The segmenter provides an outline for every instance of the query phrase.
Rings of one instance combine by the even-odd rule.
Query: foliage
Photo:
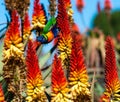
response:
[[[103,31],[106,36],[109,35],[116,37],[116,36],[120,31],[120,23],[118,22],[120,17],[120,11],[111,12],[111,13],[112,14],[108,15],[103,11],[101,12],[95,17],[94,22],[94,27],[98,27],[103,30]]]

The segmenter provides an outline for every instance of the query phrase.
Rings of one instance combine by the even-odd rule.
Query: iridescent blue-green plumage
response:
[[[43,33],[45,34],[49,32],[51,29],[56,23],[56,18],[55,17],[51,17],[49,21],[47,23],[43,29]]]
[[[48,22],[44,28],[43,31],[41,35],[37,37],[37,41],[43,44],[44,44],[51,42],[56,36],[57,38],[58,32],[58,30],[56,24],[56,18],[54,17],[52,17]]]
[[[58,32],[57,27],[55,25],[49,32],[45,34],[41,34],[41,35],[37,37],[37,41],[43,44],[45,44],[51,42],[56,36],[57,38]]]

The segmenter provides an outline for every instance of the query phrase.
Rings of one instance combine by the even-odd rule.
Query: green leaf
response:
[[[96,84],[95,92],[97,93],[97,96],[101,96],[103,94],[104,90],[104,89],[100,84],[98,81]]]
[[[42,50],[43,46],[44,45],[40,45],[38,49],[37,50],[37,54],[39,57]]]
[[[57,46],[57,44],[55,45],[51,48],[49,52],[42,56],[39,56],[39,62],[40,68],[44,68],[43,67],[45,64],[49,59],[56,48]]]
[[[44,68],[43,67],[50,57],[51,56],[51,52],[50,51],[44,55],[39,57],[39,62],[40,68]]]
[[[43,76],[43,80],[44,80],[51,74],[52,68],[50,65],[49,68],[43,72],[42,71],[43,75],[41,76]]]

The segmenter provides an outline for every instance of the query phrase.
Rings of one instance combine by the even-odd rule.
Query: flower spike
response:
[[[23,39],[26,40],[30,35],[30,30],[31,30],[29,17],[28,13],[27,12],[24,19],[23,32]]]
[[[20,28],[19,18],[18,14],[16,10],[13,11],[12,12],[12,20],[6,33],[6,35],[4,41],[3,59],[4,64],[3,69],[3,74],[4,78],[7,82],[8,86],[8,92],[13,93],[14,95],[14,97],[12,101],[16,101],[20,100],[23,101],[25,97],[20,94],[26,91],[24,91],[26,88],[26,69],[24,61],[23,50],[23,43],[21,35]]]
[[[26,60],[27,70],[27,96],[26,100],[29,102],[37,101],[44,102],[45,102],[46,98],[44,91],[45,91],[45,87],[41,85],[43,84],[43,82],[41,72],[39,67],[38,60],[36,53],[36,51],[33,45],[33,42],[30,40],[28,44],[27,56]]]
[[[57,19],[58,27],[59,27],[63,37],[66,39],[70,34],[70,27],[68,17],[68,15],[66,11],[65,5],[63,0],[58,0],[58,14]]]
[[[104,9],[107,10],[111,10],[112,7],[111,2],[110,0],[105,0],[104,5]]]
[[[4,53],[4,60],[5,60],[11,56],[11,55],[15,55],[22,56],[23,52],[23,45],[22,38],[20,34],[21,34],[20,29],[19,17],[17,12],[15,9],[12,13],[12,22],[11,22],[9,27],[6,33],[5,39],[4,42],[4,50],[5,48]]]
[[[83,0],[76,0],[76,5],[79,12],[82,12],[82,10],[84,6],[85,5]]]
[[[64,0],[65,7],[68,8],[72,6],[71,3],[71,1],[69,0]]]
[[[77,42],[80,44],[81,44],[81,47],[82,47],[82,34],[81,36],[80,31],[77,24],[74,23],[72,26],[71,32],[72,31],[71,35],[74,42],[76,41]],[[80,46],[79,46],[79,47],[80,47]]]
[[[73,98],[74,102],[85,102],[90,101],[90,95],[91,97],[89,87],[90,86],[88,82],[88,77],[86,67],[84,63],[85,63],[84,60],[82,51],[80,47],[80,43],[76,41],[74,41],[73,44],[72,51],[70,59],[70,74],[68,80],[69,78],[70,93],[72,96],[72,100]]]
[[[68,17],[65,6],[64,5],[64,1],[62,0],[58,0],[58,12],[57,23],[60,30],[60,35],[58,41],[58,50],[60,54],[59,56],[61,59],[65,69],[66,67],[68,70],[69,64],[69,59],[71,52],[72,45],[71,44],[72,41],[70,29],[68,18]]]
[[[9,49],[11,45],[15,45],[13,46],[17,47],[21,49],[22,45],[19,43],[23,40],[22,39],[20,36],[20,27],[19,18],[17,13],[18,12],[14,10],[12,13],[12,22],[11,22],[9,27],[6,33],[5,42],[5,48],[8,49]]]
[[[44,25],[45,27],[46,21],[46,17],[45,12],[43,7],[44,6],[40,4],[39,1],[40,0],[35,0],[34,3],[34,8],[33,12],[32,19],[33,28],[31,29],[43,29]]]
[[[73,14],[72,5],[70,0],[64,0],[64,3],[69,17],[70,23],[73,23]]]
[[[111,37],[107,37],[106,41],[106,45],[105,47],[106,51],[105,64],[105,83],[106,91],[104,93],[104,97],[101,99],[105,102],[109,102],[107,101],[110,100],[114,102],[116,99],[116,101],[120,101],[120,93],[119,95],[120,91],[120,82],[118,76],[116,63],[116,59],[115,54],[113,42]],[[108,98],[103,98],[106,97]]]
[[[56,56],[58,55],[55,55],[54,60],[52,66],[52,101],[50,102],[69,102],[68,98],[69,96],[67,94],[69,90],[67,87],[68,84],[64,74],[64,72],[62,68],[61,60]]]

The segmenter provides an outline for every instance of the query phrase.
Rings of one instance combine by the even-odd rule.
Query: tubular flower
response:
[[[10,70],[11,69],[6,69],[6,67],[5,66],[11,64],[12,64],[12,62],[14,63],[13,59],[15,60],[19,60],[19,57],[22,58],[21,60],[23,60],[23,48],[22,38],[20,36],[19,24],[18,19],[19,21],[18,16],[16,11],[13,11],[12,14],[12,22],[11,22],[9,27],[6,33],[6,35],[4,41],[4,49],[3,54],[4,58],[3,62],[5,63],[4,67],[5,67],[5,69],[3,67],[3,70]],[[4,73],[7,78],[8,74],[8,73],[6,72]],[[9,74],[13,74],[11,73],[13,72],[9,73]],[[13,58],[17,57],[16,58],[16,59]],[[11,63],[9,62],[10,60],[11,62]]]
[[[73,23],[71,31],[72,31],[71,35],[73,40],[76,41],[82,42],[80,41],[82,41],[82,37],[80,33],[80,31],[77,24]]]
[[[59,38],[58,44],[57,48],[58,46],[58,51],[60,52],[59,57],[61,58],[62,62],[62,63],[64,66],[64,68],[68,68],[69,66],[69,60],[71,52],[72,44],[71,46],[72,38],[70,37],[66,40],[60,35],[61,38]]]
[[[66,12],[66,10],[64,6],[64,2],[61,0],[57,1],[59,2],[58,7],[58,15],[57,20],[58,26],[61,32],[60,33],[58,44],[58,50],[60,54],[59,57],[60,57],[65,68],[67,68],[69,65],[69,59],[71,52],[72,45],[71,44],[72,41],[70,29],[69,27],[68,16]]]
[[[62,68],[61,60],[58,58],[57,59],[57,55],[55,55],[54,60],[52,66],[52,101],[50,102],[71,102],[70,98],[69,100],[69,95],[67,94],[69,91],[69,89],[67,87],[68,84],[64,74],[64,72]]]
[[[35,101],[40,102],[38,101],[43,102],[47,101],[46,100],[46,97],[44,91],[45,91],[45,87],[41,85],[43,84],[43,82],[41,72],[39,67],[38,60],[35,49],[31,40],[30,40],[28,44],[27,57],[26,57],[27,73],[27,96],[26,101],[29,102],[37,102]]]
[[[70,7],[72,6],[70,0],[64,0],[64,2],[66,9],[72,8]]]
[[[75,22],[72,26],[72,31],[78,34],[80,34],[80,31],[78,26]]]
[[[108,99],[110,100],[110,102],[119,102],[120,100],[120,93],[119,95],[120,91],[120,82],[118,76],[116,62],[114,47],[111,37],[107,37],[106,41],[106,45],[105,47],[106,51],[105,64],[105,81],[106,93],[105,91],[104,96],[109,97]],[[102,100],[103,98],[103,102],[108,102],[108,100],[107,101],[103,96]]]
[[[65,6],[64,7],[64,3],[63,0],[58,0],[58,14],[57,19],[58,27],[61,31],[63,37],[66,39],[70,36],[70,29],[69,24],[68,17]]]
[[[73,98],[74,102],[86,102],[90,101],[90,92],[89,88],[90,86],[88,82],[88,77],[85,64],[84,65],[84,60],[82,51],[80,47],[80,43],[79,43],[75,41],[73,44],[71,56],[70,61],[70,71],[68,79],[69,80],[70,92],[71,96],[72,94],[72,100]]]
[[[5,100],[3,92],[1,85],[0,86],[0,102],[5,102]]]
[[[44,10],[43,5],[39,4],[39,0],[35,0],[34,3],[34,8],[33,12],[32,19],[33,28],[31,29],[43,29],[41,28],[45,27],[46,21],[45,11]]]
[[[107,10],[111,10],[112,7],[111,4],[110,0],[105,0],[104,5],[104,9]]]
[[[3,60],[4,64],[3,69],[3,75],[6,80],[8,84],[8,92],[12,92],[14,94],[14,98],[13,101],[23,100],[25,98],[20,94],[23,93],[25,91],[26,75],[25,70],[26,72],[25,66],[23,54],[23,46],[22,37],[20,35],[19,23],[19,19],[18,15],[16,11],[13,11],[12,14],[12,22],[11,22],[9,27],[6,33],[5,39],[4,42],[4,48],[3,55],[4,59]]]
[[[7,58],[11,55],[15,55],[19,54],[17,55],[22,56],[23,52],[22,54],[23,48],[22,37],[20,35],[20,31],[19,26],[20,26],[19,22],[19,18],[17,12],[14,10],[12,13],[12,22],[11,22],[9,27],[6,33],[6,36],[4,42],[4,47],[5,49],[4,54],[5,52],[4,56],[5,54],[4,58]]]
[[[100,98],[99,102],[111,102],[108,94],[110,94],[105,92],[104,93]]]
[[[38,49],[41,44],[41,43],[35,40],[34,42],[33,40],[33,47],[36,49]]]
[[[25,40],[29,37],[31,33],[30,30],[31,30],[29,17],[28,13],[27,12],[24,19],[23,32],[23,39]]]
[[[83,0],[76,0],[76,5],[79,12],[82,12],[82,10],[84,6],[85,5]]]
[[[73,14],[72,5],[70,1],[71,0],[64,0],[64,3],[69,17],[70,22],[73,23]]]
[[[81,36],[80,31],[77,25],[77,24],[74,23],[72,26],[71,32],[72,31],[71,35],[73,40],[80,44],[79,46],[83,47],[81,46],[83,46],[82,41],[82,34]]]

